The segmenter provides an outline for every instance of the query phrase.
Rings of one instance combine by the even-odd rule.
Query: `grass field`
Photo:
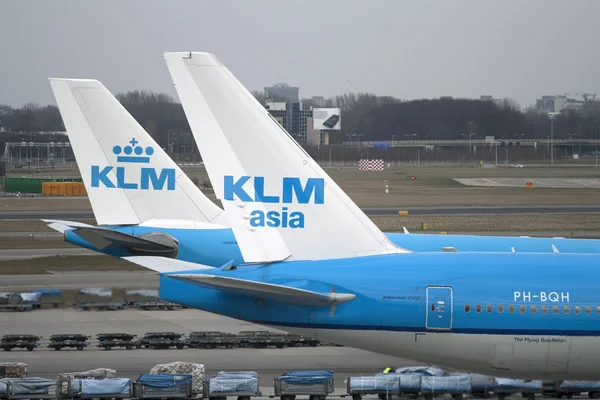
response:
[[[368,172],[349,167],[341,168],[326,168],[327,172],[360,207],[411,207],[460,206],[579,205],[599,204],[600,190],[587,188],[574,189],[534,188],[493,188],[467,187],[455,182],[453,178],[507,177],[540,178],[600,178],[600,171],[591,167],[570,166],[566,167],[526,167],[522,169],[504,168],[487,168],[456,166],[408,166],[404,167],[393,167],[381,172]],[[1,198],[0,205],[1,210],[28,211],[50,210],[67,211],[91,210],[88,198]],[[199,168],[183,169],[192,178],[201,183],[208,180],[206,172]],[[77,169],[52,170],[53,176],[79,176]],[[386,180],[389,185],[389,195],[384,193]],[[208,197],[215,201],[214,194],[207,192]],[[407,179],[411,176],[416,176],[415,180]]]

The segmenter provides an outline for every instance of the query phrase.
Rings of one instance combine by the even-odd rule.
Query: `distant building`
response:
[[[593,102],[595,98],[595,94],[590,100],[588,97],[588,93],[582,95],[581,99],[570,98],[566,95],[556,95],[554,96],[546,95],[536,100],[536,109],[541,112],[549,113],[554,112],[559,112],[564,109],[568,110],[572,110],[579,113],[584,111],[585,102]]]
[[[299,96],[299,88],[290,86],[284,83],[279,83],[270,87],[265,87],[266,100],[264,106],[269,112],[292,137],[300,144],[307,144],[316,145],[329,143],[329,137],[328,133],[313,129],[313,113],[312,109],[303,109]],[[312,102],[314,106],[319,108],[327,105],[327,100],[323,97],[312,97]]]
[[[299,87],[292,87],[285,83],[279,83],[269,87],[265,87],[265,93],[267,101],[282,102],[300,102],[299,93]]]
[[[480,97],[480,101],[488,101],[492,102],[498,106],[502,106],[503,102],[503,100],[501,99],[493,98],[493,96],[487,95],[483,95],[481,96]]]
[[[563,109],[564,105],[567,101],[567,97],[562,95],[558,96],[553,96],[545,95],[540,98],[536,100],[536,107],[538,111],[548,113],[560,112]]]

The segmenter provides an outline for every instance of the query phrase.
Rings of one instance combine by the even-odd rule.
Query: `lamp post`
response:
[[[554,146],[553,137],[553,126],[554,120],[557,114],[560,114],[559,113],[555,113],[550,113],[548,114],[551,122],[551,133],[550,146],[551,154],[551,164],[553,164],[553,150]]]

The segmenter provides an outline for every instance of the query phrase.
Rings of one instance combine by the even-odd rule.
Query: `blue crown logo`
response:
[[[117,162],[132,163],[150,163],[150,156],[154,153],[154,149],[150,146],[149,146],[144,149],[140,146],[135,147],[139,142],[134,138],[129,142],[132,146],[125,146],[123,149],[121,146],[117,145],[113,147],[113,152],[117,157]],[[126,155],[119,155],[122,153]],[[146,156],[143,155],[144,152]]]

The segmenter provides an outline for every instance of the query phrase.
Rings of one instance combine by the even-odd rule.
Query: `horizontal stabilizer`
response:
[[[67,230],[72,229],[76,227],[91,227],[92,225],[87,224],[79,222],[71,221],[56,220],[46,219],[42,219],[43,222],[47,223],[49,228],[53,229],[61,233],[65,233]]]
[[[222,291],[265,299],[288,304],[312,306],[328,306],[345,303],[354,299],[357,296],[353,294],[335,293],[322,293],[280,285],[246,280],[221,276],[200,274],[178,273],[167,274],[168,276],[183,280],[192,281],[204,286]]]
[[[159,273],[165,273],[184,272],[197,271],[216,268],[204,265],[175,259],[153,256],[130,256],[128,257],[121,257],[125,260],[141,266]]]
[[[171,253],[177,249],[177,246],[160,243],[140,237],[138,237],[109,229],[94,227],[79,227],[74,229],[73,233],[80,237],[95,247],[99,250],[104,250],[110,247],[122,248],[128,250],[161,253]]]

